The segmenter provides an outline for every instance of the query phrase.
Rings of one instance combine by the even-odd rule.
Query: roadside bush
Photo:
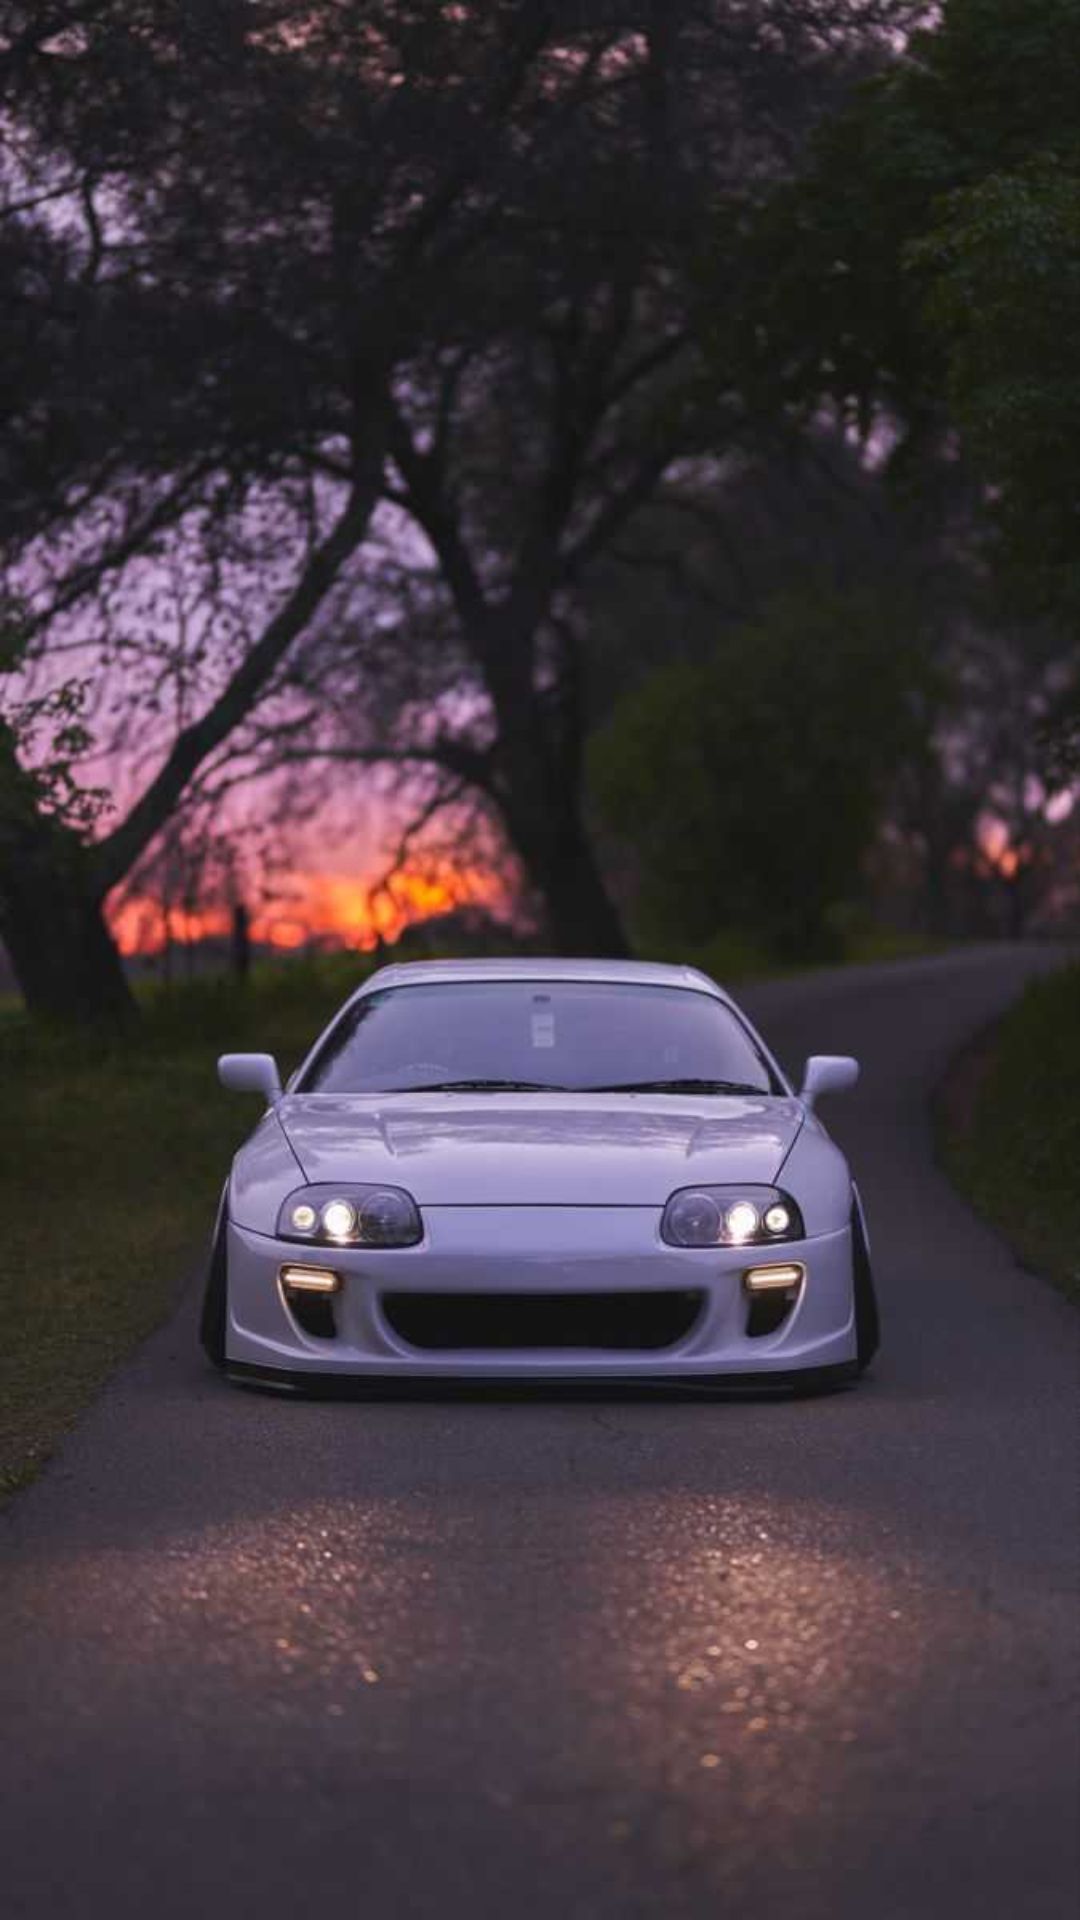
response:
[[[733,928],[785,963],[834,957],[840,945],[829,911],[859,892],[861,863],[877,829],[894,771],[910,737],[908,693],[919,677],[918,652],[892,615],[869,598],[818,593],[785,596],[771,603],[757,621],[724,634],[706,664],[676,663],[653,675],[623,700],[593,744],[589,768],[594,805],[612,838],[630,850],[636,872],[638,928],[643,944],[704,941]]]

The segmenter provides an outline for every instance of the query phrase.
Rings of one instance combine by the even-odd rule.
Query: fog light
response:
[[[281,1283],[288,1289],[321,1294],[332,1294],[340,1288],[340,1276],[330,1269],[292,1265],[285,1265],[280,1270]]]
[[[748,1291],[756,1293],[778,1290],[790,1291],[798,1287],[805,1278],[805,1268],[800,1262],[754,1267],[743,1272],[744,1283]]]

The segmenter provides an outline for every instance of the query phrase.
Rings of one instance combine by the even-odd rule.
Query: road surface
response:
[[[0,1522],[0,1909],[7,1920],[333,1916],[570,1920],[786,1915],[795,1920],[1076,1920],[1080,1764],[1077,1734],[1077,1316],[955,1198],[932,1159],[924,1098],[958,1044],[1007,1002],[1047,955],[1008,949],[760,986],[745,998],[789,1065],[811,1050],[859,1053],[864,1084],[828,1114],[853,1159],[869,1206],[886,1338],[873,1378],[851,1393],[784,1404],[625,1397],[297,1403],[228,1388],[204,1370],[193,1344],[194,1302],[121,1373],[40,1482]]]

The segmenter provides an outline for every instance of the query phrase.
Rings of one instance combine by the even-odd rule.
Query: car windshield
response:
[[[435,983],[375,990],[356,1001],[328,1034],[296,1087],[300,1092],[357,1093],[384,1091],[632,1091],[724,1093],[744,1091],[765,1094],[782,1091],[765,1058],[736,1015],[719,998],[697,990],[643,983],[537,980]]]

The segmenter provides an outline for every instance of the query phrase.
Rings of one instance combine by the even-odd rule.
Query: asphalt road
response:
[[[745,996],[783,1057],[850,1049],[864,1060],[864,1085],[830,1112],[869,1203],[886,1338],[871,1380],[839,1396],[786,1403],[624,1398],[295,1403],[227,1388],[204,1370],[193,1346],[193,1303],[123,1371],[45,1476],[3,1518],[0,1599],[0,1909],[6,1920],[146,1916],[506,1916],[508,1920],[746,1915],[821,1920],[1076,1920],[1080,1761],[1076,1707],[1078,1559],[1078,1317],[955,1198],[932,1162],[924,1098],[956,1046],[1009,999],[1046,956],[1015,949],[768,985]]]

